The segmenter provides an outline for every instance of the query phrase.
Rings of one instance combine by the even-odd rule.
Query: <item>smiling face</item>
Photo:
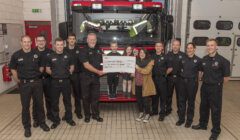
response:
[[[133,53],[131,52],[133,51],[131,46],[128,46],[126,49],[126,55],[129,56]]]
[[[74,36],[68,36],[67,43],[68,41],[69,46],[75,46],[76,42],[76,37]]]
[[[92,33],[88,35],[87,38],[87,43],[90,48],[94,48],[96,46],[97,40],[96,34]]]
[[[146,52],[145,54],[144,50],[140,50],[139,55],[140,58],[143,59],[146,57]]]
[[[187,54],[189,56],[193,56],[195,53],[196,49],[194,45],[192,44],[188,44],[186,48]]]
[[[21,44],[23,50],[26,51],[30,51],[31,50],[31,46],[32,42],[30,37],[29,36],[26,36],[22,37],[20,44]]]
[[[40,50],[45,48],[46,46],[46,41],[45,37],[41,36],[40,36],[36,38],[36,42],[37,46]]]
[[[113,53],[116,53],[118,48],[118,44],[116,43],[110,43],[110,47]]]
[[[207,42],[207,51],[209,55],[212,55],[216,53],[217,49],[217,45],[216,41],[212,40],[208,41]]]
[[[56,53],[62,53],[64,48],[64,42],[62,41],[56,41],[55,44]]]
[[[176,40],[175,39],[172,43],[172,51],[175,52],[179,52],[180,50],[181,45],[180,41]]]
[[[162,43],[156,43],[155,45],[155,49],[157,54],[161,54],[163,52],[164,48],[164,47]]]

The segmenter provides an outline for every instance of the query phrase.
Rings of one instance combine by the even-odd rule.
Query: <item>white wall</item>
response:
[[[64,22],[66,17],[65,16],[65,0],[51,0],[51,13],[52,21],[51,19],[52,23],[52,35],[53,39],[59,36],[59,32],[58,29],[59,31],[58,27],[59,23]]]
[[[12,52],[20,48],[19,43],[19,39],[22,34],[23,34],[24,30],[24,26],[23,21],[24,21],[23,14],[23,5],[22,0],[0,0],[0,23],[6,23],[7,25],[7,35],[4,35],[4,44],[7,44],[9,47],[8,51]],[[2,77],[2,72],[0,72],[0,93],[2,93],[12,88],[16,85],[15,82],[3,82]],[[2,68],[3,64],[0,64],[0,70],[2,70]],[[0,47],[4,47],[2,46],[0,46]]]
[[[22,0],[0,0],[0,23],[8,23],[23,24],[23,7]]]
[[[24,20],[27,21],[51,21],[51,13],[50,0],[23,0],[23,8]],[[41,9],[41,13],[34,13],[33,14],[32,9]],[[63,1],[65,0],[61,0]]]

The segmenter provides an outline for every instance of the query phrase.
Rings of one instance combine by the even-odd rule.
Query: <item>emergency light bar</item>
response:
[[[82,5],[78,3],[76,3],[74,4],[72,5],[76,7],[78,6],[80,6]]]

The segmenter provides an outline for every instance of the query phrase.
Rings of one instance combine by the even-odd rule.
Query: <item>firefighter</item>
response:
[[[45,120],[45,116],[43,102],[43,95],[42,82],[40,78],[41,74],[43,70],[43,62],[38,54],[34,52],[31,48],[31,46],[32,42],[30,37],[26,35],[25,35],[21,37],[21,43],[22,49],[14,53],[11,58],[10,67],[13,77],[13,78],[19,85],[20,94],[22,109],[22,123],[26,132],[24,133],[25,137],[31,137],[31,127],[30,110],[29,112],[31,97],[36,108],[35,108],[37,115],[37,121],[40,126],[44,131],[48,131],[50,130],[48,126],[46,125]]]
[[[167,55],[168,60],[172,63],[173,70],[172,71],[168,76],[167,78],[168,82],[168,91],[167,100],[166,115],[169,115],[171,113],[172,109],[172,100],[174,89],[175,89],[177,105],[177,114],[179,111],[179,91],[180,77],[180,72],[179,65],[180,67],[180,62],[185,55],[184,53],[180,51],[181,44],[180,40],[175,39],[175,40],[172,41],[172,45],[171,47],[172,51],[170,51]]]
[[[80,79],[80,74],[82,70],[82,67],[79,60],[80,51],[81,51],[79,47],[76,46],[76,35],[74,33],[70,33],[67,40],[68,44],[64,51],[65,51],[71,55],[73,59],[74,63],[74,71],[72,75],[71,74],[70,79],[73,91],[73,95],[75,102],[75,112],[78,119],[82,119],[81,108],[81,96]]]
[[[186,129],[187,128],[191,127],[194,115],[195,99],[198,87],[198,82],[200,71],[201,63],[201,59],[197,56],[195,55],[196,47],[193,43],[188,43],[186,47],[186,51],[187,55],[184,57],[183,58],[180,65],[180,71],[181,69],[180,76],[180,85],[179,104],[179,119],[176,124],[178,126],[182,125],[185,121],[185,115],[187,112],[187,119],[185,125]]]
[[[154,82],[156,89],[157,94],[156,95],[152,97],[152,111],[151,115],[158,115],[159,98],[160,100],[160,104],[159,121],[163,121],[166,114],[166,108],[167,90],[167,75],[172,71],[172,67],[165,54],[164,53],[164,44],[161,42],[157,42],[155,45],[155,49],[156,53],[154,54],[153,54],[152,58],[154,61],[154,65],[152,74]]]
[[[42,81],[43,85],[43,91],[45,99],[45,103],[47,118],[52,121],[53,117],[51,111],[51,107],[50,90],[51,78],[49,74],[46,73],[45,68],[41,76]],[[40,34],[36,37],[36,43],[37,45],[35,49],[34,50],[42,59],[43,57],[44,66],[44,68],[46,64],[44,63],[47,61],[47,57],[53,52],[51,49],[47,48],[46,43],[46,39],[44,35]],[[36,106],[37,105],[33,104],[33,121],[34,119],[33,127],[38,127],[39,125],[39,123],[37,121],[37,112]]]
[[[51,125],[51,129],[55,129],[60,123],[59,110],[59,101],[60,95],[62,92],[64,106],[65,108],[65,119],[67,123],[71,126],[75,126],[77,124],[73,121],[72,116],[71,93],[71,86],[69,76],[70,78],[70,74],[72,74],[74,70],[74,64],[72,59],[70,55],[67,53],[63,51],[64,47],[64,41],[60,38],[56,38],[54,43],[55,51],[55,52],[51,54],[48,58],[48,60],[46,66],[46,72],[50,75],[51,75],[52,80],[51,81],[51,100],[52,104],[53,124]]]
[[[210,140],[216,140],[218,137],[221,131],[220,125],[221,121],[222,101],[222,97],[223,83],[227,82],[229,78],[230,74],[230,62],[222,56],[217,52],[217,43],[215,39],[209,39],[206,44],[207,46],[208,55],[205,56],[202,60],[202,67],[203,75],[202,80],[203,82],[201,88],[201,92],[200,115],[199,124],[197,125],[192,126],[193,129],[198,130],[206,130],[207,128],[210,112],[211,110],[212,127],[213,125],[213,127],[211,131],[212,133],[210,137]]]
[[[112,98],[116,98],[117,90],[117,88],[119,80],[119,73],[108,73],[107,76],[107,81],[109,89],[109,97]],[[111,42],[110,44],[111,52],[106,55],[111,56],[121,56],[121,54],[117,52],[118,46],[117,42]]]
[[[102,119],[99,115],[99,105],[100,87],[100,83],[99,78],[104,74],[102,70],[99,69],[101,69],[102,57],[102,51],[96,45],[97,41],[97,37],[95,33],[89,33],[87,36],[87,46],[85,46],[81,53],[80,58],[81,63],[83,63],[84,69],[83,67],[83,72],[81,76],[81,81],[85,81],[81,83],[82,94],[83,102],[84,113],[85,117],[84,121],[89,124],[91,115],[92,113],[92,118],[98,121],[99,122],[103,122],[103,117]],[[92,112],[90,112],[90,107],[91,109]]]

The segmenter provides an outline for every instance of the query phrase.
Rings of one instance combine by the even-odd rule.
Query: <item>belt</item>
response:
[[[98,77],[96,74],[84,73],[83,74],[83,75],[91,77]]]
[[[55,78],[52,80],[59,81],[57,82],[61,83],[66,80],[70,80],[66,78],[61,79],[59,78]]]
[[[45,79],[50,78],[50,76],[42,76],[41,79]]]
[[[176,78],[180,76],[176,74],[172,74],[168,76],[175,78]]]
[[[40,79],[21,79],[20,82],[25,83],[23,84],[28,83],[32,83],[38,81]]]

